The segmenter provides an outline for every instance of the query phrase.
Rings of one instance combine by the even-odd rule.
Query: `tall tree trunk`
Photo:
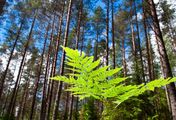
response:
[[[45,39],[43,44],[43,50],[41,55],[41,61],[40,60],[39,73],[38,73],[38,77],[36,83],[35,83],[35,87],[37,87],[38,86],[38,82],[40,78],[40,73],[41,73],[42,65],[43,64],[43,57],[44,57],[44,53],[46,48],[47,37],[48,38],[49,24],[46,29]],[[32,106],[34,107],[35,104],[35,97],[37,96],[35,95],[36,94],[36,91],[34,91],[33,102],[32,103],[33,105]],[[37,89],[37,88],[34,88]],[[42,110],[41,111],[42,112]],[[23,104],[23,103],[22,104]],[[33,108],[34,109],[34,108]],[[32,110],[31,111],[32,111]],[[19,114],[20,114],[20,113]],[[20,116],[20,115],[19,116]]]
[[[48,49],[46,64],[45,71],[44,82],[43,82],[42,101],[41,109],[40,118],[41,119],[43,120],[43,118],[45,119],[47,108],[47,107],[51,107],[50,106],[50,104],[47,104],[47,99],[46,94],[47,84],[49,72],[50,64],[50,60],[52,49],[53,40],[55,25],[55,16],[56,18],[55,12],[53,17],[51,29],[50,41]],[[50,83],[48,87],[48,93],[49,91],[50,85]],[[49,110],[50,112],[50,109],[48,108]],[[50,114],[47,115],[50,116]],[[52,69],[51,72],[52,74]]]
[[[76,44],[75,49],[78,49],[78,47],[80,39],[80,30],[82,19],[83,5],[83,0],[80,0],[79,3],[78,18],[77,24],[76,39]],[[72,112],[73,108],[74,96],[72,95],[71,97],[71,101],[70,105],[69,109],[70,107],[69,112],[69,120],[72,120]],[[67,112],[66,110],[65,112]]]
[[[34,87],[34,92],[32,98],[32,103],[30,115],[30,120],[33,120],[33,116],[35,119],[35,115],[34,112],[35,114],[35,109],[34,109],[36,101],[36,97],[38,88],[38,85],[39,83],[42,70],[43,61],[44,57],[43,59],[44,56],[46,43],[47,38],[45,38],[44,47],[42,53],[40,62],[37,69],[38,69],[37,72],[38,72],[37,75],[37,79],[35,80]],[[55,19],[55,16],[54,17]]]
[[[20,120],[22,111],[25,103],[25,98],[27,97],[25,97],[28,92],[29,82],[30,84],[30,79],[28,79],[25,84],[24,90],[22,96],[20,104],[19,109],[17,116],[17,118],[15,119]]]
[[[58,87],[59,87],[57,91],[56,99],[54,107],[55,107],[54,109],[53,120],[56,120],[58,116],[58,112],[60,101],[61,94],[62,90],[63,82],[61,81]],[[67,17],[66,26],[65,30],[64,41],[63,46],[66,47],[67,45],[69,30],[70,20],[71,14],[72,4],[72,0],[70,0],[69,3]],[[64,68],[65,54],[66,54],[64,50],[63,50],[61,62],[60,71],[60,75],[63,75],[64,73]]]
[[[22,61],[21,61],[18,73],[14,88],[12,92],[12,96],[10,102],[7,112],[9,117],[11,117],[12,107],[14,103],[14,100],[16,92],[20,77],[22,69],[26,56],[27,51],[29,47],[29,45],[32,39],[31,40],[32,34],[32,33],[34,26],[37,15],[37,13],[35,13],[35,15],[33,19],[31,27],[28,38],[27,42],[25,46],[24,52],[22,56]]]
[[[23,64],[20,76],[19,80],[15,94],[13,99],[14,99],[11,110],[11,113],[9,114],[13,113],[14,109],[16,104],[17,96],[19,90],[22,77],[22,73],[23,73],[26,59],[26,58],[25,56],[24,64]]]
[[[71,97],[70,109],[69,112],[69,120],[72,120],[73,107],[74,101],[75,100],[73,94]],[[76,99],[77,99],[77,98],[76,97]],[[77,101],[76,100],[76,102],[77,102]]]
[[[56,46],[54,54],[53,63],[52,61],[53,65],[52,63],[51,77],[54,77],[56,73],[57,62],[58,58],[59,47],[61,38],[62,29],[63,19],[63,15],[64,11],[65,3],[63,3],[62,11],[61,15],[59,19],[59,29],[56,42]],[[52,92],[57,91],[57,88],[54,90],[54,84],[56,84],[56,86],[58,86],[58,82],[54,81],[50,81],[51,83],[51,89],[48,88],[48,93],[49,91],[48,96],[49,97],[48,100],[49,100],[48,103],[48,119],[50,115],[49,114],[54,112],[54,106],[52,110],[51,109],[53,95],[54,93]],[[55,102],[55,99],[54,100]],[[53,119],[53,116],[52,117]]]
[[[55,53],[54,51],[54,56],[52,64],[51,76],[50,74],[51,77],[55,76],[56,72],[57,63],[58,57],[59,48],[61,37],[62,31],[63,17],[65,5],[64,1],[62,7],[61,16],[59,18],[59,28],[57,36],[56,44]],[[53,113],[54,112],[54,106],[51,110],[52,103],[52,100],[56,101],[54,100],[56,99],[54,95],[54,99],[53,97],[54,91],[57,91],[58,82],[54,81],[49,81],[48,94],[47,96],[48,100],[48,114],[47,118],[50,119],[50,113]],[[52,114],[51,118],[53,118],[53,114]],[[50,85],[51,83],[51,87]],[[55,87],[54,85],[55,83]]]
[[[172,77],[173,77],[172,73],[171,68],[168,57],[165,46],[161,31],[158,18],[156,11],[156,8],[153,0],[149,0],[146,2],[148,2],[150,9],[153,20],[153,24],[154,30],[157,40],[157,41],[159,45],[160,56],[163,62],[163,68],[164,76],[165,78]],[[168,85],[167,84],[167,88],[169,99],[170,99],[171,109],[173,120],[176,120],[176,92],[175,85],[176,84],[172,83]]]
[[[48,96],[51,84],[51,81],[49,81],[49,85],[48,83],[48,79],[50,68],[50,52],[48,48],[46,63],[45,71],[44,78],[43,86],[42,95],[42,100],[41,111],[44,115],[45,113],[45,117],[48,117],[48,115],[51,115],[47,113],[48,103],[49,100],[48,99],[49,97]],[[47,84],[48,84],[48,88],[47,89]],[[51,40],[50,41],[51,43]]]
[[[143,11],[143,19],[142,23],[143,21],[144,31],[146,44],[147,60],[147,67],[149,75],[149,81],[151,81],[155,79],[154,72],[153,60],[152,53],[152,49],[151,44],[149,36],[150,38],[150,36],[147,29],[146,16],[146,12],[144,8],[144,6],[142,7]],[[158,113],[158,111],[160,108],[159,109],[160,103],[160,98],[158,97],[153,101],[155,105],[154,109],[157,115],[158,114],[159,116],[159,120],[160,118],[160,113]],[[156,88],[154,92],[151,92],[152,95],[157,94],[158,94],[158,92]]]
[[[2,108],[1,116],[4,116],[5,110],[10,96],[10,90],[11,86],[8,86],[8,92],[6,96],[4,104]],[[12,84],[12,81],[9,83]]]
[[[84,46],[84,33],[85,25],[83,23],[82,29],[81,42],[81,48],[80,49],[82,53]]]
[[[94,61],[98,59],[98,47],[99,41],[98,43],[99,37],[98,31],[97,30],[96,36],[96,40],[94,48]],[[97,25],[98,25],[98,24],[97,23]]]
[[[126,54],[125,51],[125,38],[123,38],[122,41],[122,59],[123,67],[123,71],[124,77],[127,77],[127,68],[125,54]]]
[[[155,78],[154,64],[153,52],[151,43],[150,39],[149,30],[147,34],[148,34],[148,43],[149,53],[150,59],[151,73],[151,79],[154,80]]]
[[[137,35],[138,39],[137,37],[139,51],[140,61],[141,67],[142,77],[145,84],[145,79],[144,68],[142,54],[141,44],[140,41],[141,43],[140,39],[139,28],[137,15],[137,11],[136,4],[135,0],[134,0],[135,14],[136,27],[137,31]]]
[[[155,35],[156,41],[158,52],[160,56],[159,59],[160,57],[161,70],[161,72],[164,76],[164,66],[163,63],[164,65],[163,60],[161,56],[161,52],[159,47],[159,43],[157,39],[158,39]],[[166,88],[165,92],[168,106],[170,113],[171,111],[171,105],[169,96],[168,92],[167,87],[164,88]]]
[[[152,80],[154,80],[154,76],[152,75],[152,71],[151,60],[153,62],[151,59],[149,46],[150,47],[149,43],[150,45],[147,33],[147,28],[146,21],[146,17],[144,9],[143,10],[143,22],[145,37],[146,43],[146,47],[147,57],[147,61],[148,65],[147,63],[148,68],[149,78],[150,82]]]
[[[66,92],[66,96],[65,105],[64,113],[63,120],[68,120],[68,109],[69,105],[68,107],[69,103],[69,92]],[[65,85],[65,89],[67,89],[68,85],[66,83]]]
[[[47,120],[50,120],[52,117],[52,113],[51,115],[52,111],[52,100],[53,96],[54,82],[53,81],[49,81],[48,87],[47,90],[46,100],[47,104],[46,103],[47,113]],[[48,73],[46,74],[47,76],[46,75],[47,82],[49,80],[48,77],[53,77],[54,73],[54,59],[56,58],[52,57],[54,58],[51,58],[52,63],[51,66],[51,71],[50,68],[50,64],[48,63],[48,67],[49,69],[45,71]],[[51,57],[49,56],[54,52],[50,53],[51,50],[49,50],[48,53],[49,55],[47,56]],[[51,59],[47,57],[47,58],[49,61],[47,62],[51,61],[49,60]]]
[[[111,17],[112,22],[111,20],[112,26],[112,55],[113,63],[113,67],[115,70],[116,64],[116,56],[115,47],[115,43],[114,30],[114,2],[115,1],[111,0],[111,8],[112,12],[111,10],[111,15],[112,19]]]
[[[3,94],[3,89],[6,77],[8,69],[9,69],[9,67],[14,51],[16,46],[19,38],[20,36],[21,30],[24,23],[24,21],[22,20],[19,28],[17,34],[16,38],[11,51],[10,54],[8,61],[6,66],[5,71],[2,76],[1,80],[0,89],[0,99],[1,101],[2,92]]]
[[[146,28],[147,32],[148,43],[149,51],[150,60],[151,72],[151,78],[154,80],[156,78],[154,68],[154,64],[153,51],[151,41],[149,32],[149,28],[148,27]]]
[[[109,53],[109,44],[108,46],[109,42],[109,0],[105,1],[107,2],[106,5],[107,3],[106,8],[107,6],[106,17],[106,64],[108,67],[109,57],[108,59]]]
[[[139,78],[140,78],[139,75],[138,71],[139,69],[138,70],[139,66],[138,68],[137,55],[136,44],[134,30],[132,22],[131,24],[130,22],[131,26],[130,24],[131,28],[131,32],[132,36],[131,34],[132,38],[131,40],[132,42],[132,51],[134,59],[135,69],[136,76],[138,84],[142,83],[141,82]]]
[[[21,109],[21,120],[24,120],[26,110],[26,106],[29,93],[29,89],[26,89],[25,93],[26,91],[24,98],[24,102]],[[29,82],[28,85],[29,86],[30,85],[30,81],[27,82]]]
[[[132,11],[133,7],[132,9],[133,4],[133,0],[130,1],[130,7],[131,5],[130,10],[130,16],[131,20],[128,22],[130,22],[131,34],[132,49],[133,58],[134,58],[135,73],[135,74],[137,81],[138,84],[142,83],[140,79],[139,70],[138,62],[137,58],[137,54],[136,39],[134,29],[133,20],[132,22],[133,16],[133,9]]]
[[[42,91],[44,91],[42,95],[42,102],[40,114],[40,119],[44,120],[46,115],[46,102],[45,95],[46,97],[45,92],[46,94],[45,90]],[[48,37],[48,33],[50,24],[49,23],[46,29],[45,40],[43,46],[44,46],[43,49],[43,54],[42,52],[43,56],[46,48],[46,45]],[[45,82],[46,79],[44,77],[44,83],[43,83],[45,87],[43,87],[43,89],[47,89],[46,88],[45,84],[46,86],[46,80]]]
[[[79,110],[78,112],[79,106],[78,107],[79,103],[79,98],[77,96],[75,100],[76,100],[75,103],[76,101],[75,110],[75,120],[78,120],[78,118],[79,112],[78,114]],[[84,45],[84,27],[85,29],[84,25],[85,26],[83,22],[83,26],[81,27],[83,27],[82,32],[82,36],[81,40],[82,38],[81,43],[81,49],[80,47],[81,53],[82,53]],[[71,113],[70,113],[71,116],[73,114]],[[71,109],[73,109],[72,107]],[[72,112],[72,110],[70,111]],[[69,119],[71,120],[71,118]],[[72,102],[72,104],[73,104],[73,103]]]
[[[77,24],[76,37],[76,44],[75,48],[78,49],[78,45],[80,37],[80,33],[81,21],[82,17],[83,5],[83,0],[80,0],[78,14],[78,19]]]
[[[44,78],[43,86],[42,95],[42,107],[41,105],[42,109],[41,107],[43,113],[44,113],[47,118],[50,117],[50,113],[47,112],[47,110],[50,111],[49,108],[49,98],[50,92],[49,94],[50,90],[51,82],[50,80],[49,83],[48,83],[48,79],[50,68],[50,60],[51,62],[50,55],[51,54],[50,51],[51,53],[50,49],[51,43],[51,39],[52,37],[50,37],[50,41],[47,54],[46,64]],[[52,32],[51,31],[51,36],[52,36]],[[52,68],[51,71],[52,73]],[[48,86],[46,85],[48,84]]]

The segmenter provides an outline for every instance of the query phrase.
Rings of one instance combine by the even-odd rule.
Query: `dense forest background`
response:
[[[129,84],[138,85],[142,83],[146,84],[148,82],[162,77],[167,78],[176,76],[176,10],[175,12],[176,4],[175,0],[161,0],[157,1],[149,0],[1,0],[0,3],[0,119],[5,120],[24,120],[28,119],[33,120],[57,120],[95,120],[104,119],[102,112],[104,108],[103,103],[92,98],[79,101],[77,97],[75,97],[68,92],[64,91],[68,86],[62,82],[52,81],[48,78],[58,75],[65,75],[70,71],[64,67],[68,67],[65,64],[65,53],[60,45],[85,52],[87,56],[94,56],[94,60],[101,59],[101,66],[109,65],[112,68],[122,67],[123,68],[119,74],[120,77],[129,77],[125,84]],[[106,114],[110,120],[126,120],[130,119],[147,120],[176,120],[176,91],[175,84],[171,83],[165,87],[155,89],[153,92],[146,92],[138,97],[134,97],[126,101],[117,107],[113,103],[109,102]]]

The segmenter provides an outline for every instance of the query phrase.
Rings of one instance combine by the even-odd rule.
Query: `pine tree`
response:
[[[148,2],[146,1],[150,7],[150,11],[153,19],[153,25],[155,34],[157,39],[156,39],[158,43],[159,47],[160,56],[163,63],[162,66],[163,64],[163,74],[165,78],[172,77],[173,77],[172,73],[171,68],[168,57],[165,46],[162,34],[160,27],[159,22],[156,11],[156,8],[154,3],[153,0],[148,0]],[[174,83],[172,83],[167,86],[168,96],[170,100],[170,102],[172,114],[173,119],[176,119],[176,91]]]
[[[69,29],[70,21],[71,14],[72,4],[72,2],[74,1],[70,0],[69,3],[68,7],[67,18],[65,30],[64,41],[63,46],[67,46],[68,38]],[[58,111],[60,102],[61,94],[62,90],[63,82],[60,82],[59,86],[58,87],[56,98],[55,104],[54,107],[55,107],[54,109],[53,120],[56,120],[58,116]],[[63,50],[62,56],[60,70],[60,75],[63,75],[64,73],[64,65],[65,57],[65,53]]]

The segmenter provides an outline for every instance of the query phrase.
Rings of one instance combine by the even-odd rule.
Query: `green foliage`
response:
[[[136,96],[138,96],[148,90],[150,90],[154,91],[155,86],[156,87],[161,87],[172,82],[176,81],[176,78],[161,79],[155,80],[150,82],[145,85],[144,84],[138,85],[126,85],[122,83],[128,78],[124,78],[116,77],[115,76],[121,69],[122,68],[110,69],[109,70],[109,66],[106,66],[98,68],[100,64],[100,60],[94,61],[92,60],[95,59],[91,56],[92,57],[86,57],[84,51],[80,54],[78,50],[74,50],[66,47],[63,47],[67,55],[67,59],[66,64],[71,67],[66,68],[74,72],[68,74],[67,73],[68,77],[64,76],[59,76],[51,78],[51,79],[65,82],[66,83],[71,84],[71,87],[67,89],[67,91],[71,91],[73,95],[78,96],[81,100],[85,98],[93,97],[101,101],[105,101],[113,98],[113,103],[115,103],[118,105],[127,100],[131,97]]]
[[[118,117],[118,120],[157,120],[171,120],[170,118],[170,114],[166,102],[167,104],[167,100],[166,98],[164,89],[160,88],[158,89],[156,89],[155,92],[151,92],[149,91],[137,97],[133,97],[133,98],[127,100],[117,107],[115,108],[113,103],[110,100],[106,102],[104,102],[104,109],[102,115],[102,119],[100,120],[117,120]]]
[[[173,20],[175,17],[175,11],[176,11],[174,8],[173,9],[171,4],[167,4],[169,3],[165,0],[164,0],[160,2],[160,6],[162,10],[161,14],[161,18],[160,19],[163,24],[166,25],[170,24],[171,20]]]
[[[120,107],[114,108],[114,104],[110,101],[104,102],[104,110],[102,114],[102,119],[100,120],[116,120],[117,117],[118,119],[119,120],[126,120],[133,119],[133,120],[137,118],[139,118],[137,117],[141,114],[142,110],[140,109],[140,105],[143,101],[139,99],[135,99],[137,98],[128,100],[119,106]]]
[[[94,22],[93,23],[93,27],[97,34],[100,35],[103,31],[105,27],[105,22],[106,22],[105,18],[105,14],[102,7],[100,6],[96,7],[96,9],[94,11],[94,17],[93,15],[92,19]]]
[[[79,120],[98,120],[98,116],[96,115],[98,115],[97,110],[94,104],[94,99],[93,98],[89,98],[86,104],[84,104],[80,112],[80,115]]]
[[[13,115],[9,117],[9,115],[7,114],[3,115],[5,116],[0,116],[0,120],[15,120],[15,116]]]

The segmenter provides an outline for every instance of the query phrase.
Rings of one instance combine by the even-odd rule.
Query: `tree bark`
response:
[[[156,8],[153,0],[147,0],[148,4],[149,4],[150,10],[153,20],[153,25],[155,34],[157,39],[156,39],[158,43],[159,46],[160,56],[163,62],[163,70],[164,76],[165,78],[172,77],[173,77],[172,73],[171,68],[168,57],[165,46],[161,31],[158,18],[156,11]],[[176,92],[175,85],[176,84],[172,83],[168,85],[167,84],[167,88],[169,99],[170,99],[171,109],[173,120],[176,120]]]
[[[58,58],[58,54],[59,48],[61,37],[62,31],[63,17],[64,10],[65,6],[65,3],[63,3],[62,12],[60,17],[59,18],[59,29],[57,38],[56,43],[55,53],[54,55],[51,73],[51,77],[54,77],[56,73],[57,62]],[[49,91],[48,96],[49,97],[48,100],[49,100],[48,103],[48,116],[49,114],[54,112],[54,107],[51,112],[51,107],[53,95],[54,93],[53,94],[54,89],[54,85],[56,82],[56,86],[58,86],[58,82],[54,81],[50,81],[51,83],[51,88],[52,89],[48,88],[48,93]],[[56,90],[57,92],[57,87]],[[49,120],[49,115],[48,118]],[[54,100],[55,102],[55,99]],[[53,116],[52,117],[53,119]]]
[[[106,66],[108,66],[109,62],[108,64],[109,61],[109,57],[108,59],[109,53],[109,44],[108,46],[109,42],[109,0],[107,0],[107,6],[106,4],[107,9],[106,14]]]
[[[127,68],[125,54],[126,54],[125,51],[125,39],[123,37],[122,42],[122,57],[123,69],[123,73],[124,77],[127,77]]]
[[[139,78],[140,78],[138,74],[139,74],[138,71],[139,66],[138,68],[137,55],[136,44],[134,30],[132,22],[131,24],[130,22],[131,26],[130,24],[131,28],[131,32],[132,36],[131,34],[132,38],[131,40],[132,42],[132,53],[134,58],[135,70],[137,81],[139,85],[141,82]]]
[[[36,101],[36,97],[38,86],[40,79],[42,69],[43,61],[44,57],[43,59],[44,56],[46,43],[46,39],[45,38],[44,46],[41,57],[41,60],[38,67],[40,68],[37,68],[38,70],[37,69],[38,73],[36,81],[35,79],[34,88],[34,92],[32,98],[32,103],[30,115],[30,120],[33,120],[33,116],[35,119],[34,115],[35,116],[34,112],[35,114],[35,109],[34,109]],[[55,19],[55,16],[54,17]]]
[[[6,96],[4,104],[2,108],[1,116],[4,116],[4,113],[9,99],[10,95],[10,87],[12,86],[8,86],[8,92]],[[12,81],[9,83],[12,84]]]
[[[23,103],[21,110],[22,108],[21,113],[21,120],[24,120],[24,118],[26,110],[26,106],[29,93],[29,89],[28,91],[27,89],[24,97],[24,105]]]
[[[39,69],[38,77],[36,82],[36,87],[38,87],[38,83],[40,78],[41,70],[42,69],[43,61],[44,58],[43,57],[44,57],[45,49],[46,49],[47,38],[48,39],[49,24],[47,25],[47,27],[46,27],[46,34],[45,34],[45,39],[43,44],[43,50],[42,50],[42,54],[41,54],[40,68]],[[45,118],[45,111],[44,112],[42,108],[44,107],[41,104],[42,108],[41,108],[41,113],[40,113],[40,116],[42,114],[42,117]],[[33,99],[35,99],[36,95],[33,96]],[[34,100],[34,101],[36,101]],[[37,89],[37,88],[36,88]],[[35,94],[35,93],[34,94]],[[42,99],[43,100],[43,99]],[[34,104],[35,105],[35,104]],[[44,120],[44,119],[43,120]]]
[[[26,56],[27,51],[29,47],[29,45],[32,39],[31,40],[32,34],[32,33],[34,26],[37,15],[37,13],[35,13],[35,15],[33,19],[31,27],[27,41],[26,45],[25,46],[24,52],[22,56],[22,61],[21,61],[17,77],[14,88],[12,92],[12,96],[10,102],[7,112],[9,117],[11,117],[12,111],[11,112],[12,108],[13,104],[14,104],[14,100],[16,92],[20,77],[22,69]]]
[[[76,44],[75,49],[78,49],[80,38],[80,29],[82,21],[82,17],[83,7],[83,0],[80,0],[79,3],[78,18],[77,24],[76,39]],[[71,95],[71,101],[70,105],[69,109],[70,107],[69,112],[69,118],[67,119],[72,120],[72,113],[73,107],[74,97],[75,96]],[[66,110],[65,112],[67,112]]]
[[[141,43],[140,39],[139,28],[137,15],[137,11],[136,4],[135,0],[134,0],[135,14],[136,27],[137,31],[137,39],[139,51],[140,61],[141,67],[142,77],[145,84],[145,79],[144,68],[142,54],[141,44],[140,41]]]
[[[24,23],[24,21],[22,20],[19,28],[17,34],[16,38],[11,51],[10,54],[7,64],[5,70],[4,74],[2,75],[0,87],[0,99],[1,101],[2,92],[3,94],[3,89],[5,81],[6,75],[7,75],[7,71],[8,71],[11,60],[16,46],[19,38],[20,36],[21,30]]]
[[[63,120],[68,120],[68,114],[69,100],[69,92],[66,92],[66,97],[65,104],[65,108],[64,113]],[[64,85],[66,86],[65,89],[67,89],[68,85],[66,84]]]
[[[50,41],[48,49],[47,56],[45,71],[44,78],[43,86],[42,95],[42,103],[41,107],[40,120],[43,119],[41,120],[45,119],[46,115],[47,109],[47,106],[49,111],[50,111],[49,106],[50,108],[50,104],[47,104],[47,98],[46,93],[48,78],[50,66],[50,59],[52,50],[53,38],[54,31],[55,27],[55,16],[56,18],[55,12],[53,18],[52,22],[51,31],[50,37]],[[50,83],[48,86],[48,92],[49,94],[49,89]],[[50,118],[50,113],[47,114]],[[52,69],[51,72],[52,74]]]
[[[25,103],[25,98],[27,97],[25,97],[28,92],[28,88],[29,86],[30,80],[28,79],[25,84],[24,91],[22,95],[22,96],[20,104],[19,109],[17,116],[17,118],[15,119],[20,120],[22,111]]]
[[[150,81],[155,79],[154,78],[154,77],[152,73],[152,69],[151,62],[153,62],[151,59],[150,48],[149,50],[150,46],[149,44],[150,44],[147,33],[146,17],[145,12],[143,7],[143,23],[145,36],[146,44],[147,60],[148,65],[147,63],[148,68],[149,78]]]
[[[71,95],[71,100],[69,113],[69,120],[72,120],[73,107],[74,100],[75,100],[73,95]],[[77,101],[76,100],[76,102],[77,102]]]
[[[61,81],[58,87],[59,87],[57,91],[55,104],[54,107],[55,107],[54,110],[53,116],[53,120],[56,120],[58,116],[58,112],[60,101],[61,94],[62,90],[63,82]],[[70,0],[69,3],[67,17],[66,26],[65,30],[64,41],[63,46],[66,47],[67,45],[69,30],[70,20],[71,14],[72,4],[72,0]],[[63,75],[64,73],[64,68],[65,54],[66,54],[64,50],[63,50],[61,62],[60,71],[60,75]]]
[[[75,120],[78,120],[78,118],[79,112],[78,114],[79,110],[78,112],[79,108],[79,105],[78,107],[79,102],[79,98],[77,97],[76,96],[75,103],[76,101],[75,110]],[[81,46],[80,51],[81,49],[81,55],[83,50],[84,44],[84,26],[85,26],[83,22],[83,26],[81,27],[83,27],[82,32],[82,36],[81,40],[82,38],[81,42]],[[70,115],[72,115],[71,111],[72,113],[72,110],[71,110]],[[70,119],[71,120],[72,116]],[[72,109],[74,108],[70,108]],[[73,100],[73,102],[74,102],[74,101]],[[72,104],[73,104],[73,103],[72,102]]]
[[[96,39],[94,51],[94,60],[95,62],[98,58],[98,49],[99,41],[98,43],[99,37],[98,30],[96,34]],[[98,24],[97,23],[97,25],[98,25]]]
[[[112,19],[111,17],[112,21],[111,24],[112,22],[112,55],[113,59],[112,57],[113,61],[113,67],[115,70],[116,64],[116,56],[115,47],[115,43],[114,30],[114,2],[115,1],[111,0],[111,11],[112,9],[111,15]]]
[[[16,104],[17,96],[19,89],[21,81],[23,70],[24,72],[25,60],[26,62],[26,58],[25,56],[24,64],[23,64],[20,76],[19,80],[15,94],[13,99],[14,99],[11,110],[11,113],[15,112],[14,111],[15,106]]]
[[[82,17],[83,5],[83,0],[80,0],[78,14],[78,18],[77,25],[76,38],[76,44],[75,48],[78,49],[78,45],[80,37],[80,30]]]

